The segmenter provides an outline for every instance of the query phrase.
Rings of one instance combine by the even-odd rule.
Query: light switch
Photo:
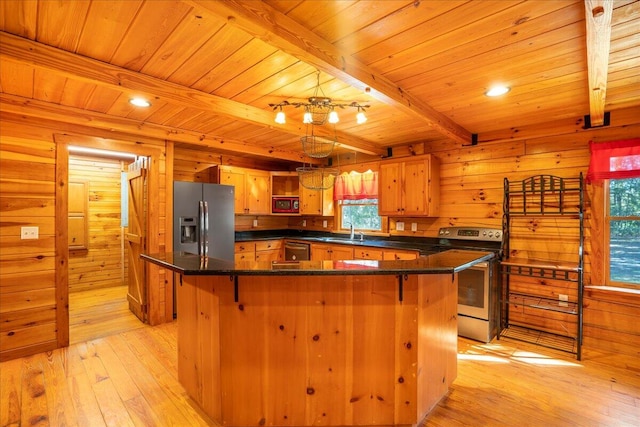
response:
[[[303,220],[302,222],[302,226],[305,227],[307,226],[307,224],[306,220]]]
[[[412,224],[411,222],[411,230],[412,232],[416,232],[417,230],[417,223],[413,222]]]
[[[327,220],[323,220],[323,228],[327,228],[328,225]]]
[[[396,225],[396,230],[399,231],[404,231],[404,222],[397,222]]]
[[[38,239],[39,235],[39,227],[35,226],[30,226],[28,227],[21,227],[21,239]]]
[[[255,219],[253,221],[253,227],[257,227],[258,225],[258,221],[259,220]]]

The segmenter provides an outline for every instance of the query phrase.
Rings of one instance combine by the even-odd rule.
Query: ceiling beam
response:
[[[101,113],[88,111],[66,106],[0,93],[0,112],[14,114],[75,125],[83,126],[140,137],[186,143],[198,146],[203,146],[227,152],[237,152],[257,156],[297,162],[320,164],[319,160],[306,158],[302,152],[289,151],[267,146],[258,146],[241,141],[210,137],[190,131],[178,131],[174,128],[125,118],[116,117]]]
[[[132,95],[146,95],[152,100],[157,99],[186,107],[199,109],[234,119],[249,122],[297,136],[304,135],[304,129],[300,124],[288,123],[281,125],[274,123],[272,111],[258,108],[139,73],[19,37],[0,31],[0,55],[2,59],[28,65],[58,73],[70,78],[120,91]],[[368,154],[382,156],[386,154],[386,150],[372,143],[336,130],[335,135],[342,146],[348,149]],[[318,129],[317,134],[333,138],[334,131]],[[213,139],[222,139],[214,135]]]
[[[449,138],[464,144],[472,143],[471,133],[443,114],[437,111],[425,103],[405,92],[393,82],[337,48],[332,44],[300,24],[261,1],[250,1],[228,0],[224,1],[190,0],[189,3],[197,5],[227,19],[228,23],[237,27],[251,35],[359,89],[371,88],[370,94],[383,102],[393,105],[429,123],[434,130]]]
[[[609,55],[610,47],[613,0],[585,0],[586,42],[588,74],[590,115],[591,126],[602,126],[604,122],[604,112],[606,100]]]

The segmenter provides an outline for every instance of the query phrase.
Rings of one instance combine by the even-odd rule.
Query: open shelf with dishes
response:
[[[503,277],[501,296],[502,300],[501,329],[499,336],[526,341],[575,354],[579,361],[581,354],[583,319],[583,308],[584,187],[582,175],[576,178],[565,178],[549,175],[539,175],[520,180],[504,179],[504,214],[503,219],[504,257],[500,264]]]

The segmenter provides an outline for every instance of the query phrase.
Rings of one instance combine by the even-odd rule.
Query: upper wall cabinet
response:
[[[300,214],[303,215],[329,216],[333,216],[334,212],[333,192],[333,188],[322,190],[312,190],[300,185]]]
[[[381,162],[379,170],[379,211],[380,215],[396,217],[401,216],[415,217],[426,216],[433,217],[439,215],[440,195],[440,163],[437,157],[430,154],[409,160]]]
[[[267,215],[270,214],[270,173],[266,171],[219,165],[211,168],[211,181],[218,184],[231,185],[235,187],[235,206],[234,210],[235,214]]]

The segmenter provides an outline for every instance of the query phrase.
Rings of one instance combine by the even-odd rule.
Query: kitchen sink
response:
[[[356,239],[352,240],[348,238],[331,237],[327,237],[325,238],[321,238],[321,241],[326,242],[333,243],[350,244],[361,245],[365,243],[365,241],[358,240]]]

